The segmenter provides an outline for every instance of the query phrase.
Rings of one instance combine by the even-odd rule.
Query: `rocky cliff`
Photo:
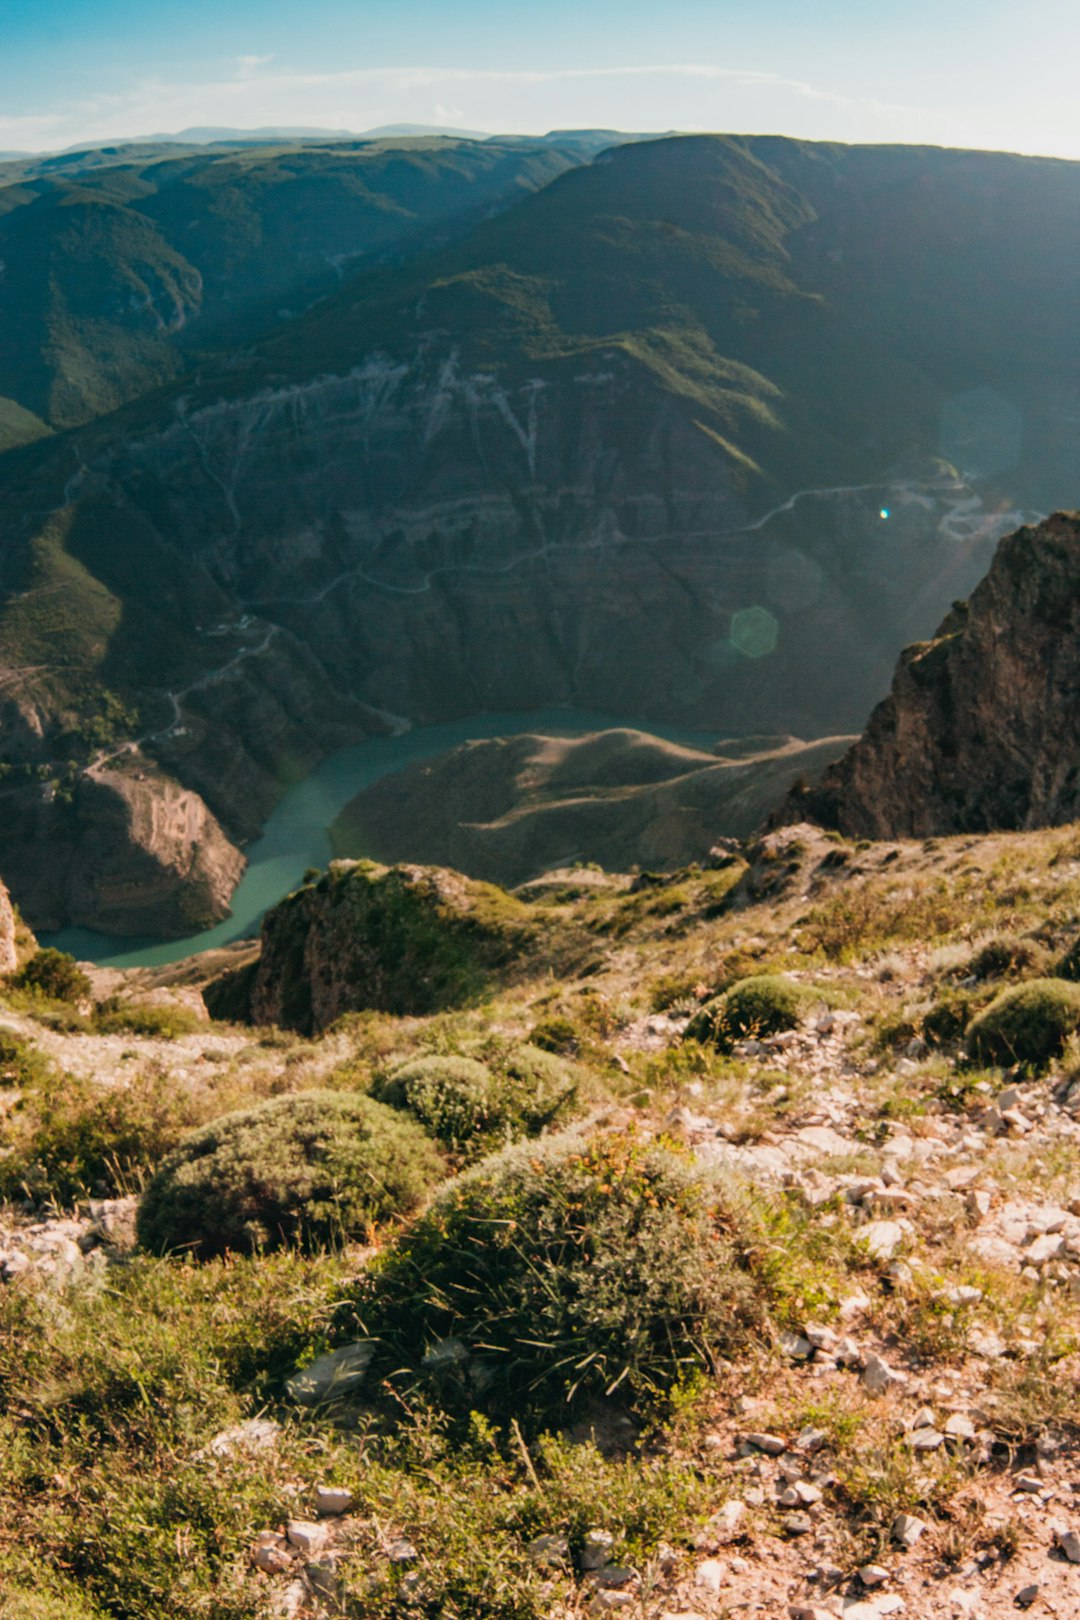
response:
[[[371,862],[335,861],[318,882],[306,885],[273,908],[263,921],[260,956],[254,963],[229,973],[203,992],[212,1015],[278,1025],[308,1034],[323,1030],[346,1012],[372,1008],[402,1015],[421,1015],[471,1002],[494,977],[511,978],[525,968],[538,928],[527,906],[492,886],[473,882],[455,872],[420,866],[381,867]],[[565,944],[571,952],[581,944],[570,929]]]
[[[0,864],[15,900],[42,930],[70,923],[112,933],[182,936],[228,916],[228,900],[244,868],[244,860],[198,794],[183,789],[136,751],[121,770],[87,772],[78,779],[70,799],[47,782],[0,784]]]
[[[555,867],[590,861],[617,872],[639,865],[667,870],[703,858],[719,836],[747,838],[783,791],[800,777],[813,779],[845,750],[850,738],[830,738],[807,744],[791,738],[760,739],[738,758],[721,742],[713,753],[679,746],[634,730],[613,730],[576,738],[526,735],[467,743],[439,759],[384,778],[355,798],[332,828],[334,847],[343,855],[365,854],[381,860],[417,860],[450,866],[479,878],[513,887]]]
[[[781,815],[786,820],[812,819],[854,836],[884,838],[1045,827],[1080,819],[1080,514],[1060,512],[1035,526],[1021,528],[1001,542],[989,571],[968,602],[956,604],[932,640],[911,645],[902,655],[889,696],[876,708],[862,737],[824,776],[818,789],[792,793]]]

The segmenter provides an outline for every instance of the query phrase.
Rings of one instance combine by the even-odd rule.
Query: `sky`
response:
[[[51,150],[197,126],[303,126],[360,131],[388,123],[422,123],[486,132],[540,133],[553,128],[608,128],[632,131],[715,130],[849,141],[911,142],[1011,150],[1080,159],[1080,104],[1074,81],[1080,53],[1080,0],[647,0],[294,0],[0,0],[0,151]]]

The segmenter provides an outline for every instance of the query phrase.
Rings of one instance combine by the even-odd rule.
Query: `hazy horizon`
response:
[[[944,10],[924,0],[856,14],[845,0],[823,0],[811,9],[801,0],[764,0],[752,9],[733,0],[673,0],[662,17],[638,0],[548,1],[541,22],[484,0],[466,0],[452,10],[431,0],[316,0],[300,13],[282,0],[170,0],[147,10],[124,0],[100,0],[92,9],[74,0],[0,0],[0,150],[51,151],[197,127],[302,127],[354,131],[409,122],[491,134],[541,134],[557,128],[610,128],[618,131],[771,133],[810,139],[943,145],[1080,158],[1080,131],[1070,81],[1080,35],[1080,16],[1066,0],[1034,0],[1023,8],[1003,0],[957,0]]]

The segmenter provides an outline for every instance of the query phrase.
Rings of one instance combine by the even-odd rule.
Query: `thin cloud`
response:
[[[254,74],[259,68],[273,61],[275,57],[271,55],[241,55],[236,58],[237,74],[239,78],[247,78]]]
[[[1079,155],[1075,126],[1044,102],[911,106],[845,94],[809,80],[712,63],[522,69],[445,68],[420,64],[307,72],[294,71],[266,56],[250,54],[235,58],[235,76],[196,81],[145,80],[121,94],[109,94],[15,118],[0,117],[0,148],[42,149],[128,138],[150,131],[219,124],[246,128],[275,124],[361,129],[389,123],[429,121],[433,105],[446,108],[446,122],[461,122],[474,129],[523,132],[586,125],[637,130],[694,129],[784,133],[801,138],[848,141],[903,141]]]

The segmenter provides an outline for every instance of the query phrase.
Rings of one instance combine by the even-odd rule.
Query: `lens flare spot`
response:
[[[882,507],[879,511],[879,517],[883,520],[888,520],[891,514],[890,508],[886,507]]]
[[[775,617],[767,610],[758,605],[733,613],[730,634],[730,642],[744,656],[755,658],[766,656],[775,650],[779,636],[779,626]]]

